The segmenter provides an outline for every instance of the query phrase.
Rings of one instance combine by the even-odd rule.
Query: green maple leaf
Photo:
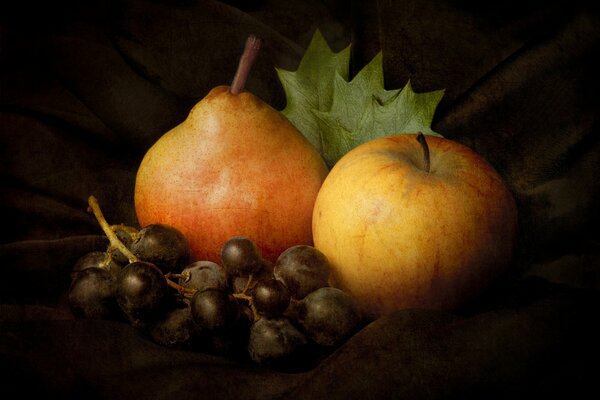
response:
[[[337,53],[332,52],[321,33],[317,30],[314,35],[307,51],[304,55],[296,72],[279,69],[275,69],[285,90],[287,103],[283,113],[307,138],[318,150],[322,151],[321,133],[317,121],[314,117],[306,118],[305,114],[311,110],[330,110],[333,99],[333,90],[334,78],[338,75],[348,80],[350,53],[350,46]]]
[[[348,81],[349,52],[350,46],[338,53],[332,52],[322,35],[317,30],[298,68],[295,72],[278,69],[278,73],[286,94],[287,104],[282,112],[307,138],[317,149],[330,167],[346,153],[360,144],[377,138],[393,134],[421,132],[425,134],[441,136],[431,129],[431,123],[437,106],[443,95],[443,90],[424,93],[414,93],[409,81],[403,89],[385,90],[384,83],[382,52],[378,53],[352,80]]]

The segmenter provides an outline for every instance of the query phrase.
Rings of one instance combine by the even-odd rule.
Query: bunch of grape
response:
[[[342,290],[329,286],[329,267],[327,258],[315,247],[304,245],[293,246],[282,253],[274,264],[262,258],[261,251],[249,237],[234,236],[223,244],[219,263],[204,260],[191,262],[186,238],[176,228],[159,224],[150,225],[140,230],[121,225],[108,226],[96,204],[95,213],[110,241],[107,251],[87,253],[78,260],[72,270],[69,303],[75,318],[126,320],[159,345],[192,349],[234,357],[248,358],[260,364],[275,366],[286,366],[314,361],[305,358],[326,354],[337,347],[360,328],[361,318],[352,298]]]

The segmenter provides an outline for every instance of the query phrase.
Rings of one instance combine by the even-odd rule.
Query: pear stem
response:
[[[137,257],[120,241],[111,227],[107,222],[101,210],[97,200],[94,196],[89,196],[88,201],[89,209],[95,216],[102,229],[106,235],[109,240],[112,247],[118,249],[129,261],[131,263],[139,261]]]
[[[420,144],[422,148],[423,152],[424,165],[424,169],[428,174],[430,171],[430,151],[425,136],[422,132],[419,132],[416,138],[417,140]]]
[[[263,40],[254,35],[250,35],[247,39],[244,50],[239,62],[238,67],[230,88],[230,93],[236,95],[243,91],[251,69],[262,45],[262,41]]]

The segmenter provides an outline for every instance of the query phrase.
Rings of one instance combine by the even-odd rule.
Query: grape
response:
[[[301,302],[298,312],[298,321],[305,333],[315,342],[320,345],[329,346],[339,345],[345,339],[355,332],[360,322],[360,317],[358,312],[355,307],[353,300],[348,294],[339,289],[331,287],[323,287],[307,295]]]
[[[181,347],[191,345],[196,335],[196,329],[192,319],[191,312],[189,305],[184,304],[184,306],[176,307],[169,311],[160,319],[154,322],[150,330],[150,337],[157,343],[169,347]]]
[[[248,345],[248,352],[252,360],[258,363],[275,365],[291,361],[307,343],[306,337],[286,318],[277,318],[271,319],[265,318],[261,318],[251,326]]]
[[[252,291],[252,301],[258,313],[266,317],[273,317],[281,315],[287,308],[290,302],[290,295],[286,287],[278,280],[271,278],[272,279],[262,280],[258,282]]]
[[[222,247],[220,256],[223,265],[230,276],[245,276],[257,272],[262,268],[263,264],[261,253],[259,249],[251,239],[243,236],[234,236],[227,241]]]
[[[238,302],[238,317],[230,328],[224,330],[211,332],[210,339],[210,352],[231,358],[247,358],[247,348],[248,344],[249,330],[253,320],[253,316],[252,311],[249,306],[242,302]]]
[[[183,269],[182,274],[187,276],[179,279],[179,284],[185,287],[193,288],[199,291],[209,288],[214,288],[227,289],[229,285],[228,281],[228,277],[223,267],[211,261],[198,261],[189,265]]]
[[[254,321],[254,315],[250,306],[244,302],[237,302],[238,308],[238,326],[242,327],[242,329],[248,330]]]
[[[168,286],[163,274],[160,269],[150,262],[139,261],[130,264],[123,269],[118,275],[116,284],[118,304],[130,319],[145,319],[157,314],[164,306],[167,298],[168,290]]]
[[[191,301],[191,310],[193,319],[201,329],[211,331],[227,329],[231,327],[238,318],[238,312],[237,303],[234,297],[223,289],[210,288],[195,293]]]
[[[72,281],[69,289],[68,298],[70,308],[73,314],[76,318],[95,319],[117,319],[120,314],[115,295],[115,284],[116,280],[115,276],[105,269],[94,267],[89,267],[79,272]]]
[[[73,280],[79,272],[89,268],[102,268],[115,275],[123,268],[113,260],[107,253],[98,251],[94,251],[86,254],[79,258],[74,265],[71,271],[71,280]]]
[[[329,264],[326,256],[314,247],[306,245],[297,245],[289,248],[282,253],[278,258],[274,267],[274,276],[285,284],[292,296],[296,299],[302,299],[308,294],[320,288],[328,285],[329,269]]]
[[[139,236],[131,245],[131,250],[133,254],[141,260],[155,264],[163,273],[173,272],[178,273],[189,262],[190,254],[190,250],[187,240],[183,234],[173,227],[161,224],[151,224],[140,230]]]

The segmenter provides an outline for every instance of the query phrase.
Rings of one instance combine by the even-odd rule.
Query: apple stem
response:
[[[430,151],[425,136],[422,132],[419,132],[416,138],[417,140],[420,144],[422,148],[423,152],[424,165],[424,169],[428,174],[430,171]]]
[[[243,91],[251,69],[262,45],[262,41],[263,40],[254,35],[250,35],[247,39],[244,50],[239,62],[238,67],[230,88],[230,93],[236,95]]]
[[[107,222],[101,210],[97,200],[94,196],[89,196],[88,201],[89,208],[93,213],[105,234],[109,240],[112,247],[118,249],[129,261],[131,263],[139,261],[137,257],[120,241],[111,227]]]

